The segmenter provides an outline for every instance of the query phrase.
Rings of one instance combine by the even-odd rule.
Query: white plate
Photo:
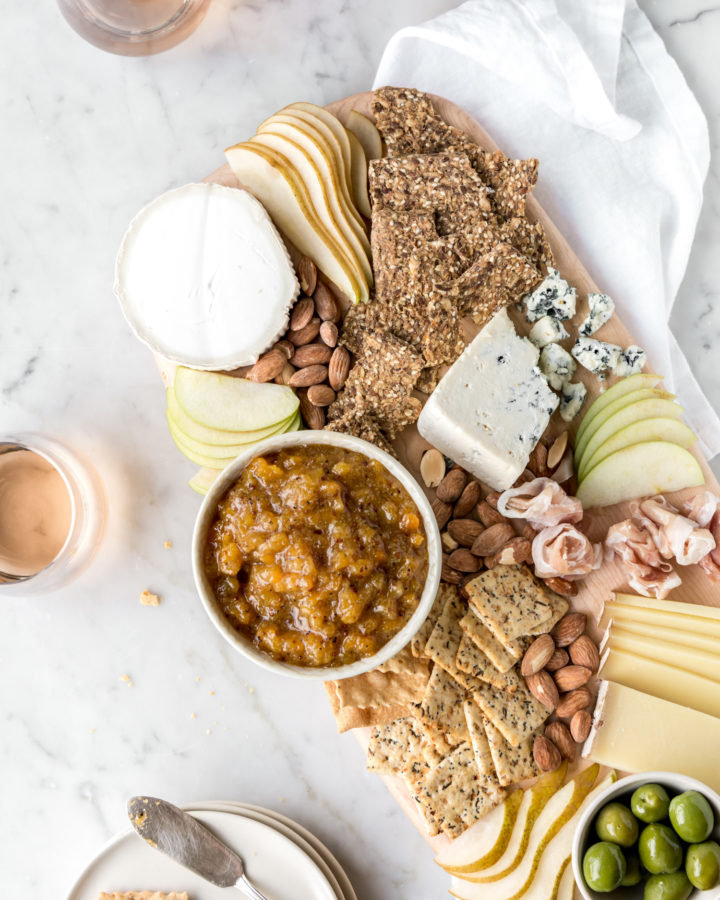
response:
[[[232,812],[200,811],[194,816],[232,848],[238,851],[244,860],[249,878],[270,900],[337,900],[337,895],[317,864],[292,840],[269,825]],[[100,891],[154,890],[159,891],[187,891],[193,900],[228,900],[230,891],[212,885],[149,846],[131,830],[118,836],[105,846],[85,870],[67,896],[66,900],[96,900]]]

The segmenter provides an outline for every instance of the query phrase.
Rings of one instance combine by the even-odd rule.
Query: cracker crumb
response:
[[[127,674],[123,674],[120,678],[120,680],[124,682],[130,687],[134,686],[130,676]]]
[[[160,605],[161,599],[158,595],[151,592],[146,589],[142,591],[140,598],[140,603],[145,606],[152,606],[156,607]]]
[[[210,696],[214,696],[216,691],[212,690],[208,692]]]
[[[210,728],[206,729],[206,735],[210,735],[212,733]]]
[[[198,684],[201,680],[201,678],[199,675],[196,679],[196,681]]]
[[[190,714],[190,718],[193,719],[197,719],[197,715],[194,712]]]
[[[168,549],[172,548],[173,544],[174,543],[170,540],[166,540],[164,543],[164,549]]]

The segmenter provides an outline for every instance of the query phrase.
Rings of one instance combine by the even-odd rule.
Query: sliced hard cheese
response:
[[[650,609],[645,611],[632,607],[627,607],[614,603],[607,605],[603,614],[603,621],[605,625],[611,621],[629,627],[637,629],[643,629],[647,626],[655,626],[674,629],[679,639],[688,633],[696,635],[712,635],[716,640],[720,640],[720,623],[700,616],[678,614]]]
[[[609,608],[613,609],[621,607],[631,607],[642,611],[651,610],[659,611],[668,614],[711,619],[720,623],[720,607],[716,607],[670,600],[660,600],[652,598],[648,598],[632,594],[618,593]]]
[[[685,642],[683,634],[676,634],[674,640],[665,640],[654,637],[626,633],[612,628],[606,645],[613,651],[618,650],[638,656],[660,661],[665,664],[699,674],[720,684],[720,644],[716,644],[714,650],[700,649]]]
[[[720,746],[720,720],[682,705],[671,703],[619,684],[604,682],[601,687],[594,716],[595,725],[583,749],[583,755],[603,764],[633,773],[651,770],[657,770],[677,772],[700,780],[716,791],[720,791],[720,768],[717,763],[717,753],[711,751]]]
[[[231,369],[253,363],[287,328],[289,311],[300,290],[286,247],[262,205],[249,192],[212,184],[191,184],[165,193],[143,209],[131,222],[117,256],[114,289],[124,314],[137,336],[155,352],[178,363],[201,369]]]
[[[615,620],[612,626],[612,637],[633,639],[646,637],[673,644],[704,651],[715,655],[720,652],[720,644],[719,637],[711,633],[694,633],[684,630],[680,630],[632,620]]]
[[[552,413],[558,405],[558,398],[551,390],[537,367],[538,351],[529,341],[517,335],[505,310],[496,314],[470,344],[444,377],[427,402],[418,421],[418,429],[425,439],[478,478],[497,490],[504,490],[513,484],[526,467],[530,454],[547,426]]]

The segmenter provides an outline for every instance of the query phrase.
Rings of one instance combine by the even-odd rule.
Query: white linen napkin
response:
[[[709,165],[709,144],[706,120],[677,66],[635,0],[472,0],[422,25],[405,28],[392,37],[381,60],[374,84],[414,87],[446,97],[468,110],[487,130],[507,155],[540,158],[537,199],[567,238],[601,290],[611,294],[626,325],[679,398],[708,458],[720,452],[720,421],[700,389],[667,323],[686,266],[702,201],[702,187]]]

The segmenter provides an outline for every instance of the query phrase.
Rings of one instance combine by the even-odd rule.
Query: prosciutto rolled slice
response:
[[[523,518],[535,529],[539,530],[564,523],[577,523],[583,518],[582,504],[577,498],[569,496],[557,482],[549,478],[540,477],[515,487],[505,490],[498,499],[497,510],[507,518]]]

